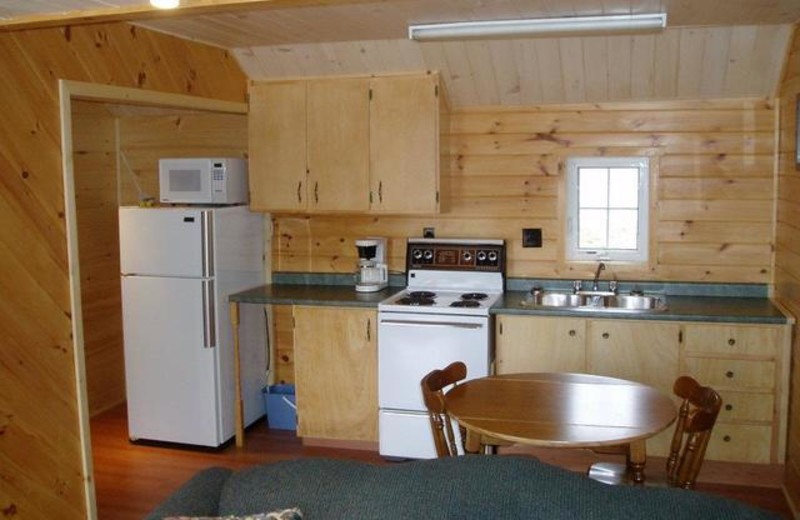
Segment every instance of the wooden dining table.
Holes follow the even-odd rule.
[[[646,460],[646,440],[667,428],[676,419],[676,407],[672,399],[655,388],[636,382],[602,376],[568,373],[522,373],[491,376],[472,380],[457,385],[445,394],[445,401],[449,414],[467,429],[466,452],[479,451],[479,437],[484,436],[513,443],[544,447],[579,448],[599,448],[611,446],[628,446],[628,464],[635,483],[643,483]]]

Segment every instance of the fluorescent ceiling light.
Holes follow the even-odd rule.
[[[165,9],[170,9],[175,8],[179,6],[180,0],[150,0],[150,4],[156,8]]]
[[[588,35],[623,34],[660,32],[666,25],[667,14],[663,13],[648,14],[596,16],[486,21],[443,23],[409,26],[409,38],[420,41],[439,40],[508,38],[569,36]]]

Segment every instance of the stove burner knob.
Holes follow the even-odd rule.
[[[482,262],[486,260],[486,253],[483,251],[479,251],[477,255],[477,257],[478,261]]]
[[[472,258],[472,254],[468,251],[464,251],[462,254],[462,259],[463,259],[465,263],[467,263],[471,262]]]
[[[425,250],[424,253],[424,259],[426,260],[430,260],[433,258],[433,254],[432,250]]]
[[[421,250],[417,249],[415,249],[412,251],[412,255],[413,259],[418,260],[420,260],[421,259],[423,255]]]
[[[496,262],[498,258],[498,256],[497,252],[494,251],[490,251],[488,255],[488,257],[489,261],[494,262]]]

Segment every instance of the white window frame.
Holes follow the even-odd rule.
[[[644,263],[648,261],[649,253],[649,223],[650,203],[649,199],[650,171],[650,161],[648,157],[576,157],[567,159],[567,180],[566,257],[567,261],[613,261],[637,263]],[[578,174],[579,168],[639,168],[638,203],[638,221],[637,244],[637,250],[605,249],[579,249],[578,244],[578,213],[579,209]]]

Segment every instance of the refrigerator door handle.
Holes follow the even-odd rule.
[[[203,281],[202,300],[204,349],[205,348],[214,348],[216,345],[216,322],[214,300],[214,284],[213,280]]]
[[[211,211],[203,211],[201,214],[201,233],[202,255],[202,264],[203,276],[208,277],[214,276],[214,242],[213,215]]]

